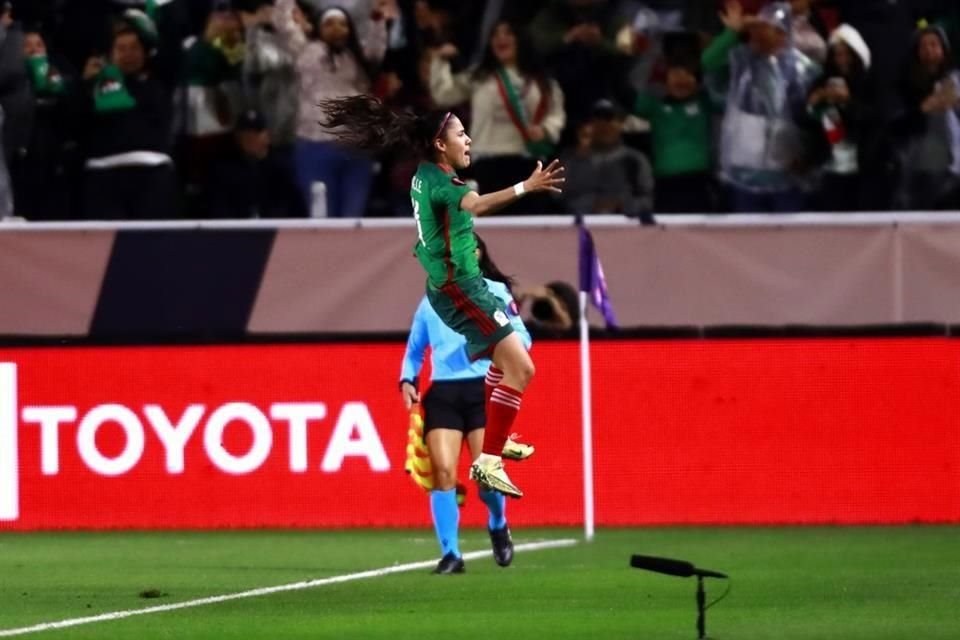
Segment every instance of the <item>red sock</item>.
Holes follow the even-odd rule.
[[[491,364],[486,375],[485,386],[485,410],[488,415],[489,413],[489,408],[491,397],[493,391],[503,378],[504,373],[502,371]]]
[[[513,423],[520,408],[523,393],[499,383],[492,392],[487,413],[487,420],[482,451],[486,454],[501,456],[503,447],[511,430]]]

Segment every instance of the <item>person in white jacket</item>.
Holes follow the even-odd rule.
[[[473,164],[473,175],[482,191],[494,191],[511,185],[529,174],[537,160],[548,160],[554,157],[554,150],[566,123],[563,93],[556,81],[548,77],[532,60],[524,39],[508,21],[501,21],[496,24],[480,64],[458,73],[452,73],[451,62],[459,53],[454,45],[447,44],[439,48],[431,63],[430,90],[432,98],[439,107],[450,107],[466,102],[470,103]],[[550,206],[550,201],[529,200],[523,202],[523,212],[540,213],[539,209]]]
[[[326,202],[323,208],[330,217],[361,217],[366,208],[372,177],[372,161],[368,156],[337,142],[334,133],[324,128],[324,117],[319,105],[325,99],[370,93],[374,70],[384,57],[387,44],[386,15],[387,0],[376,0],[362,43],[349,12],[337,7],[328,7],[317,14],[315,19],[301,11],[295,0],[277,0],[274,13],[274,27],[288,50],[294,57],[299,81],[297,131],[295,162],[298,183],[307,206],[311,207],[314,183],[325,184]]]

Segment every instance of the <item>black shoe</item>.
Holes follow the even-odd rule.
[[[514,546],[512,540],[510,531],[508,525],[500,529],[488,529],[492,543],[494,559],[499,566],[506,567],[512,563],[514,552]]]
[[[452,552],[443,556],[432,573],[444,575],[447,574],[458,574],[465,573],[465,565],[462,557],[457,557]]]

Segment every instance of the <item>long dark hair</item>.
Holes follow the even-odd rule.
[[[856,87],[859,87],[864,81],[867,75],[867,71],[864,63],[859,54],[848,44],[844,40],[844,43],[849,50],[852,61],[851,69],[845,74],[840,68],[836,61],[836,45],[829,47],[824,67],[823,77],[827,78],[834,77],[844,77],[852,91],[856,92]]]
[[[496,264],[491,257],[485,242],[477,233],[474,233],[474,238],[480,251],[479,264],[483,277],[495,281],[503,283],[512,294],[512,289],[515,284],[514,278],[503,273]]]
[[[357,95],[324,100],[319,105],[325,116],[324,127],[329,129],[342,143],[367,150],[376,151],[406,148],[414,151],[418,158],[430,160],[436,156],[434,141],[443,137],[453,115],[447,111],[432,111],[421,117],[411,112],[394,110],[371,95]]]
[[[483,57],[473,73],[474,80],[482,80],[494,74],[501,65],[493,50],[492,41],[497,28],[506,24],[511,30],[515,37],[517,50],[516,66],[521,75],[534,79],[539,83],[544,83],[546,79],[541,66],[537,62],[532,46],[527,43],[531,41],[522,26],[512,21],[501,19],[495,25],[485,46]]]
[[[919,104],[933,92],[936,84],[953,69],[952,53],[949,41],[944,31],[938,27],[930,26],[919,30],[914,34],[913,45],[904,80],[905,90],[908,100],[914,104]],[[919,58],[919,49],[923,37],[928,34],[933,35],[939,39],[944,52],[944,59],[937,69],[931,74],[925,70]]]

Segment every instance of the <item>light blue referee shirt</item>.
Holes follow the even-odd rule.
[[[440,318],[424,295],[414,315],[401,370],[401,380],[414,380],[420,372],[426,348],[431,347],[432,380],[465,380],[485,377],[490,364],[488,357],[471,362],[467,354],[465,338],[448,327]],[[528,350],[533,340],[519,315],[517,306],[505,284],[485,279],[489,290],[503,302],[509,319],[515,331],[519,334]]]

